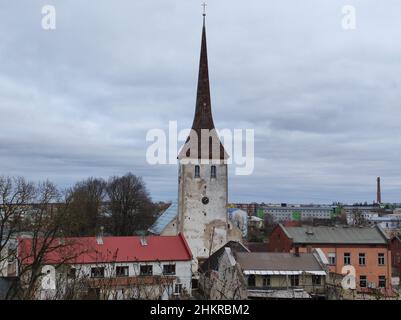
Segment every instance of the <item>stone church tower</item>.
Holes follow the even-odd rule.
[[[195,114],[190,135],[178,156],[179,164],[178,204],[177,225],[177,231],[183,233],[191,249],[195,262],[192,272],[196,272],[198,263],[227,243],[227,231],[229,224],[227,216],[228,184],[227,162],[228,156],[216,133],[212,115],[208,68],[205,19],[204,13],[203,20],[200,61]]]
[[[182,233],[185,237],[193,255],[192,271],[195,281],[198,277],[197,269],[201,262],[229,241],[242,241],[242,232],[235,221],[229,220],[227,207],[228,195],[228,179],[227,164],[228,156],[216,132],[212,116],[207,53],[205,18],[204,13],[203,22],[201,48],[195,114],[191,132],[178,156],[179,164],[178,200],[162,213],[157,220],[148,230],[151,234],[168,236]]]

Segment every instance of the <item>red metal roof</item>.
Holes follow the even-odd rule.
[[[137,236],[121,237],[103,237],[103,244],[98,244],[96,237],[84,237],[57,239],[53,240],[50,245],[46,245],[43,240],[37,241],[35,245],[37,253],[44,245],[46,253],[44,262],[50,264],[59,264],[63,263],[72,264],[97,263],[130,262],[173,261],[187,261],[192,259],[192,255],[188,245],[184,237],[180,234],[176,236],[146,236],[146,246],[141,243],[142,237]],[[23,264],[30,264],[33,260],[32,247],[34,241],[30,238],[19,238],[19,256]]]

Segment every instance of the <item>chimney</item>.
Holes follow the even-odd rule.
[[[65,245],[65,239],[63,230],[61,230],[60,234],[61,232],[61,234],[59,238],[59,245]]]
[[[140,242],[141,244],[141,246],[147,246],[148,243],[147,242],[146,236],[141,236]]]
[[[381,202],[381,188],[380,177],[377,177],[377,203],[380,204]]]
[[[96,238],[97,243],[98,245],[102,245],[104,244],[103,239],[103,234],[104,228],[102,225],[100,228],[100,231]]]

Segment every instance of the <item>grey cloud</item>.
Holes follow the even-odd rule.
[[[234,176],[234,168],[230,169],[230,201],[296,202],[369,201],[374,199],[375,177],[382,176],[383,200],[399,202],[401,191],[401,173],[399,167],[401,136],[399,125],[401,117],[401,45],[399,41],[401,26],[398,16],[401,6],[398,0],[387,0],[385,7],[372,0],[347,2],[357,8],[357,30],[345,32],[341,27],[341,8],[343,1],[298,0],[253,1],[247,4],[225,0],[208,5],[207,29],[213,110],[217,128],[251,128],[255,129],[256,149],[255,171],[252,176]],[[23,175],[36,180],[48,178],[65,187],[89,175],[106,177],[131,171],[143,176],[154,199],[176,199],[177,167],[173,165],[155,167],[145,164],[146,132],[153,128],[167,129],[168,120],[177,120],[180,129],[191,126],[194,111],[201,26],[201,1],[92,1],[85,0],[47,1],[57,8],[57,31],[45,32],[40,26],[42,0],[18,1],[5,0],[0,3],[0,151],[0,174]]]

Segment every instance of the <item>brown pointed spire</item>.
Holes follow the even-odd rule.
[[[199,69],[197,92],[195,115],[193,123],[192,128],[197,131],[201,129],[214,129],[214,125],[213,120],[211,109],[211,104],[210,89],[208,67],[207,47],[206,38],[205,15],[203,17],[202,39],[201,46]]]
[[[207,48],[206,33],[205,18],[206,14],[203,12],[203,21],[202,36],[200,57],[198,81],[195,114],[192,126],[192,129],[197,133],[198,141],[198,158],[201,159],[202,152],[201,151],[201,130],[206,129],[211,130],[215,129],[212,115],[209,78],[208,65]],[[216,147],[220,149],[218,159],[227,159],[228,157],[223,146],[217,136]],[[209,148],[209,159],[213,159],[212,151],[213,147],[213,141],[208,142]],[[190,150],[194,148],[194,144],[190,146],[186,153],[187,158],[191,156]],[[188,136],[187,143],[191,140]]]

